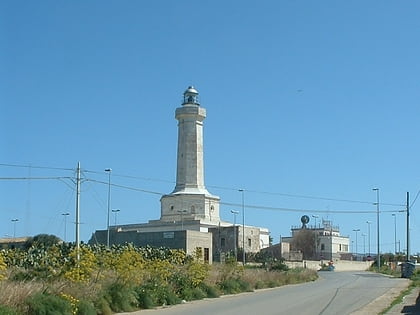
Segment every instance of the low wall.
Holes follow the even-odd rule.
[[[335,271],[363,271],[368,269],[374,261],[355,261],[335,260],[334,263]],[[315,270],[319,270],[321,267],[321,261],[313,261],[305,260],[298,262],[293,262],[285,261],[286,265],[290,268],[296,268],[298,267],[311,269]],[[328,261],[323,261],[324,264],[328,264]]]

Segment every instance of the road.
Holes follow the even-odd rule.
[[[211,315],[217,314],[230,315],[256,315],[274,315],[289,314],[310,315],[349,314],[360,311],[363,307],[393,288],[398,287],[403,288],[407,279],[392,278],[378,274],[358,271],[360,272],[319,272],[320,277],[318,281],[302,284],[285,286],[273,289],[259,290],[255,292],[236,295],[224,296],[220,298],[195,301],[169,307],[150,310],[142,310],[138,312],[123,314],[154,315],[175,315],[188,314]],[[374,311],[370,310],[367,314],[377,314],[382,308]],[[387,305],[381,305],[383,308]]]

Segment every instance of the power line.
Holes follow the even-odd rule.
[[[163,193],[154,191],[152,191],[138,188],[112,183],[110,185],[114,187],[117,187],[126,189],[136,191],[153,194],[162,196],[166,194]],[[109,183],[108,182],[100,181],[92,179],[86,179],[86,181],[96,182],[97,183],[109,185]]]
[[[75,169],[73,168],[68,168],[56,167],[38,166],[29,165],[13,164],[0,163],[0,166],[12,167],[25,168],[45,169],[57,170],[61,170],[72,171]]]
[[[376,210],[325,210],[305,209],[301,209],[287,208],[267,206],[255,205],[249,205],[245,204],[243,208],[252,209],[268,210],[275,211],[293,212],[308,213],[317,213],[340,214],[353,214],[370,213],[372,214],[377,213]],[[220,202],[220,204],[230,206],[236,207],[240,207],[243,205],[236,203]],[[384,210],[379,213],[393,213],[396,211],[388,210]]]
[[[0,177],[0,180],[48,180],[55,179],[59,180],[66,179],[72,179],[72,177]]]
[[[346,199],[332,198],[327,197],[285,193],[277,192],[262,191],[256,190],[244,189],[245,192],[261,194],[282,196],[296,198],[306,199],[321,200],[341,202],[351,203],[368,204],[372,204],[372,201],[366,201]],[[169,183],[174,183],[174,181],[165,180],[163,179],[149,178],[129,175],[113,174],[113,177],[129,178],[150,181],[162,182]],[[8,164],[0,163],[0,166],[20,167],[31,168],[50,169],[67,170],[74,171],[74,168],[60,168],[41,166],[22,165],[14,164]],[[112,184],[112,186],[123,188],[131,190],[160,195],[164,195],[164,193],[157,192],[121,185]],[[207,187],[217,189],[233,191],[238,191],[239,188],[228,187],[212,185],[208,185]],[[82,170],[86,173],[102,174],[105,173],[101,171],[87,170]],[[381,205],[392,206],[404,206],[403,204],[387,203],[381,203]],[[42,178],[23,178],[22,176],[21,180],[28,179],[44,179]],[[420,190],[416,196],[412,204],[413,205],[420,193]],[[14,179],[12,178],[0,178],[0,179]],[[71,177],[61,177],[69,179]],[[56,178],[49,178],[52,179],[59,179],[58,177]],[[99,183],[103,183],[105,182],[97,181]]]
[[[416,195],[416,196],[410,206],[410,210],[412,208],[415,203],[417,199],[420,194],[420,190],[419,190]]]

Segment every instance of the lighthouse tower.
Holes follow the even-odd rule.
[[[176,109],[175,113],[175,117],[178,121],[178,139],[177,162],[176,185],[172,193],[161,198],[161,221],[178,221],[199,220],[200,223],[213,225],[218,224],[220,220],[219,213],[219,204],[220,198],[209,193],[205,187],[204,181],[203,140],[203,122],[206,117],[206,109],[200,106],[198,97],[199,93],[194,87],[190,86],[184,93],[182,106]]]

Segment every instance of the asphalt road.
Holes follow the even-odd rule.
[[[393,288],[399,286],[404,279],[392,278],[378,274],[358,271],[360,272],[319,272],[320,279],[314,282],[284,286],[279,288],[255,291],[256,292],[225,296],[220,298],[195,301],[169,307],[147,310],[125,314],[166,315],[176,315],[187,314],[210,315],[218,314],[229,315],[256,315],[270,315],[293,314],[306,315],[350,314],[356,311],[360,311],[363,307]],[[378,308],[377,312],[368,314],[375,314],[382,310]]]

